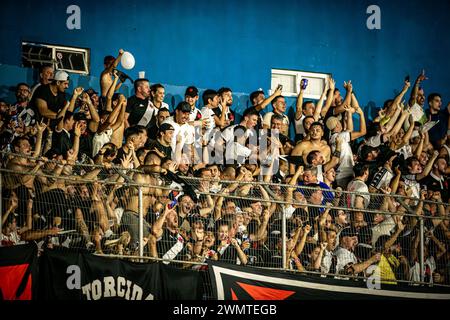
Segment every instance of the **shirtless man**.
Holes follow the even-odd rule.
[[[21,184],[30,189],[34,189],[33,183],[36,176],[34,174],[38,172],[44,164],[47,159],[43,157],[38,161],[31,160],[27,157],[39,157],[42,149],[42,137],[47,125],[42,122],[36,124],[37,136],[35,147],[33,151],[29,140],[24,137],[18,137],[13,142],[14,152],[20,155],[12,157],[8,162],[7,160],[6,169],[21,172],[26,172],[30,171],[30,175],[25,175],[21,174],[15,175],[9,174],[5,176],[9,179],[6,184],[9,188],[13,189]],[[23,157],[19,156],[23,154]]]
[[[324,132],[322,124],[319,122],[315,122],[311,124],[309,132],[310,140],[304,141],[296,145],[292,152],[291,156],[302,156],[305,163],[307,163],[307,155],[312,151],[316,150],[320,151],[325,159],[325,163],[329,162],[331,154],[331,149],[327,142],[322,139]]]
[[[106,102],[106,97],[109,89],[113,83],[113,71],[117,66],[124,52],[122,48],[121,50],[120,48],[118,57],[116,59],[112,56],[106,56],[104,59],[104,68],[105,68],[101,74],[100,79],[101,94],[100,103],[103,109]],[[116,92],[120,87],[122,83],[120,83],[115,87]]]
[[[149,187],[152,186],[162,186],[163,181],[160,177],[160,172],[164,170],[166,173],[166,169],[161,169],[161,159],[153,153],[151,151],[146,157],[144,161],[144,165],[138,168],[146,173],[134,173],[133,178],[133,182],[142,186],[143,213],[145,217],[151,205],[153,208],[152,212],[157,211],[159,202],[157,200],[164,196],[168,196],[169,190],[165,190],[158,187]],[[130,197],[122,217],[121,225],[130,233],[131,239],[130,244],[133,250],[137,250],[139,247],[139,196],[138,187],[132,186],[130,192]],[[144,228],[143,236],[145,245],[149,239],[150,231],[150,225],[144,220]]]

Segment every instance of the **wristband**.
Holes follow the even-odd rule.
[[[338,158],[340,158],[341,152],[339,151],[334,151],[332,154],[332,156],[334,156]]]

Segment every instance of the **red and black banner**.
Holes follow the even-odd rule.
[[[345,280],[300,274],[295,274],[251,267],[243,267],[235,265],[211,261],[208,267],[214,293],[217,300],[345,300],[410,299],[450,299],[450,291],[442,288],[437,288],[391,285],[383,285],[382,289],[368,288],[366,281]]]
[[[37,250],[37,246],[33,243],[31,244],[12,246],[0,247],[0,300],[32,300],[33,294],[37,288],[36,284]]]

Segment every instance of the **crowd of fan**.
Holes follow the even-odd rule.
[[[448,184],[450,148],[449,105],[443,108],[440,94],[431,93],[426,100],[422,83],[427,80],[423,71],[412,86],[407,79],[396,97],[386,101],[375,119],[368,124],[350,81],[344,83],[344,97],[330,78],[319,101],[303,100],[305,85],[302,81],[293,117],[286,115],[286,102],[281,85],[267,98],[262,90],[249,94],[249,105],[238,122],[233,111],[232,89],[205,90],[201,96],[203,108],[199,107],[199,90],[193,86],[186,88],[185,99],[172,110],[164,101],[165,87],[142,78],[134,81],[135,95],[127,97],[116,92],[128,77],[116,69],[123,51],[117,57],[105,56],[105,68],[100,77],[100,94],[93,89],[75,88],[70,99],[65,99],[70,79],[66,72],[43,66],[40,71],[40,82],[32,88],[26,83],[17,84],[15,104],[0,103],[2,166],[2,246],[35,240],[42,247],[62,246],[86,249],[98,253],[137,255],[139,251],[139,206],[142,205],[144,218],[144,255],[170,260],[204,262],[210,259],[245,265],[276,267],[345,275],[365,275],[371,265],[378,265],[377,271],[386,283],[395,283],[399,280],[420,281],[419,261],[420,221],[424,217],[425,243],[423,276],[426,282],[450,284]],[[286,265],[282,265],[282,215],[286,217]],[[408,103],[403,99],[411,89]]]

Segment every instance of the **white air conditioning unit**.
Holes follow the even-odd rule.
[[[55,70],[63,70],[72,73],[87,75],[89,74],[90,56],[90,49],[55,45],[50,44],[27,42],[22,42],[22,66],[25,67],[38,68],[43,65],[53,65]]]
[[[274,92],[278,85],[283,85],[282,94],[287,97],[294,97],[298,96],[300,88],[300,83],[302,79],[308,79],[308,84],[303,96],[305,99],[319,99],[325,87],[327,79],[331,78],[331,73],[321,73],[305,71],[278,69],[271,69],[271,90],[269,90],[269,95]]]

